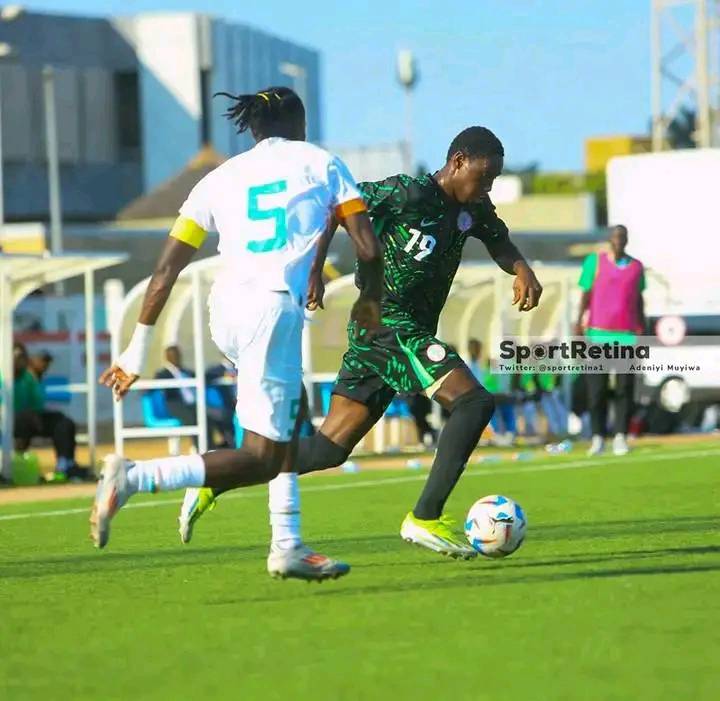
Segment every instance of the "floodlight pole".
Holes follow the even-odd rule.
[[[54,256],[63,253],[59,156],[55,91],[55,72],[51,66],[45,66],[42,71],[45,107],[46,144],[48,168],[48,173],[51,251]]]
[[[404,156],[406,161],[405,166],[406,173],[410,175],[414,175],[413,168],[414,161],[413,136],[413,94],[412,89],[404,89],[405,97],[404,101],[405,105],[405,141]]]
[[[417,83],[419,76],[414,55],[410,50],[400,50],[397,56],[397,76],[405,94],[405,135],[403,152],[404,156],[404,170],[409,175],[414,175],[413,130],[413,123],[412,119],[413,113],[413,90]]]

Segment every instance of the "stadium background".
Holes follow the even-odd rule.
[[[149,13],[120,18],[47,15],[9,8],[0,20],[0,70],[5,224],[1,233],[3,251],[36,253],[52,247],[53,228],[61,226],[64,250],[127,254],[124,262],[95,273],[97,292],[92,302],[102,363],[108,357],[107,304],[101,288],[108,279],[120,280],[125,291],[148,277],[179,205],[194,184],[226,157],[249,146],[248,135],[237,136],[223,115],[223,102],[211,95],[230,86],[238,93],[270,84],[287,84],[296,89],[308,106],[308,139],[334,148],[323,139],[321,52],[244,25],[197,13]],[[502,280],[488,268],[484,246],[469,240],[465,253],[466,269],[461,271],[442,319],[442,334],[455,345],[473,335],[490,344],[498,330],[550,337],[568,331],[579,295],[574,282],[583,256],[604,246],[607,217],[606,167],[611,158],[652,150],[651,134],[588,137],[584,145],[584,172],[541,172],[536,164],[507,172],[497,181],[492,198],[527,258],[539,264],[548,281],[542,307],[524,328],[503,303]],[[63,286],[63,295],[35,295],[21,304],[15,316],[16,332],[33,349],[49,349],[55,357],[54,375],[75,383],[82,374],[82,281],[72,277]],[[353,288],[341,285],[329,298],[328,311],[314,320],[309,336],[313,371],[329,382],[345,345],[344,327]],[[413,161],[409,127],[406,140],[393,143],[360,143],[335,149],[347,161],[358,180],[375,179],[404,170],[424,171],[431,166]],[[54,84],[61,223],[53,222],[47,183],[47,82]],[[334,276],[352,273],[352,254],[347,237],[337,236],[331,248],[329,273]],[[669,286],[662,270],[650,271],[648,310],[662,312]],[[98,398],[99,430],[107,438],[110,427],[110,400],[102,392]],[[62,407],[81,423],[86,420],[84,397],[71,396]],[[187,318],[171,335],[189,349],[193,334]],[[139,402],[129,401],[129,422],[142,421]],[[212,245],[206,245],[198,257],[213,255]],[[211,344],[205,343],[209,360],[217,356]],[[153,358],[155,368],[162,363],[159,347]],[[469,316],[464,310],[472,300],[474,312]]]

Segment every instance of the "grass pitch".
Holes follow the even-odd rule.
[[[326,699],[471,700],[525,698],[533,700],[711,700],[719,695],[720,553],[719,508],[720,446],[705,444],[643,449],[625,458],[584,459],[581,454],[469,467],[447,509],[461,521],[472,501],[488,493],[503,493],[520,501],[529,516],[528,538],[518,553],[503,561],[455,562],[401,542],[398,525],[417,497],[426,473],[411,470],[303,478],[304,531],[308,542],[353,564],[353,572],[344,580],[319,584],[270,580],[264,569],[268,535],[265,487],[227,495],[198,525],[192,545],[181,547],[175,531],[179,494],[136,499],[115,520],[109,548],[97,553],[87,538],[87,501],[5,506],[0,513],[0,698],[57,701],[67,699]]]

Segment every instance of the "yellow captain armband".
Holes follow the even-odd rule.
[[[170,236],[197,249],[199,249],[207,236],[207,232],[193,220],[180,215],[176,220],[170,232]]]

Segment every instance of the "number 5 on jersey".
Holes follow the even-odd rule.
[[[277,181],[271,183],[250,187],[248,191],[248,218],[252,221],[274,220],[274,235],[270,238],[249,241],[247,245],[248,250],[255,253],[262,253],[282,249],[287,243],[286,211],[284,207],[264,208],[260,206],[259,198],[285,192],[287,188],[287,181]]]
[[[418,229],[410,229],[409,231],[412,235],[404,249],[405,252],[410,253],[417,243],[419,249],[417,253],[412,256],[417,261],[421,261],[432,253],[436,244],[436,239],[432,236],[422,234]]]

